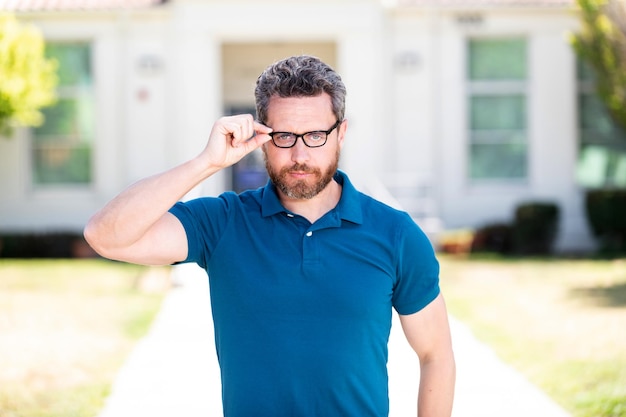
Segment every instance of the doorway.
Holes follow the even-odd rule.
[[[223,111],[224,115],[243,114],[248,113],[256,117],[254,94],[255,83],[258,77],[267,66],[276,61],[290,56],[304,54],[316,56],[332,66],[336,67],[336,46],[334,42],[300,42],[278,43],[250,43],[229,42],[222,44],[222,83]],[[254,189],[265,185],[268,179],[262,152],[259,148],[231,167],[230,184],[226,184],[227,188],[238,193],[250,189]]]

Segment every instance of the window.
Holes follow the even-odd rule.
[[[469,113],[469,175],[472,180],[505,179],[525,179],[527,174],[527,146],[526,47],[526,42],[522,39],[471,39],[468,46],[468,61],[467,65],[469,93],[468,103]]]
[[[618,127],[612,120],[603,104],[594,92],[592,71],[582,63],[578,61],[578,78],[579,82],[578,107],[578,118],[580,147],[577,168],[577,180],[580,185],[591,188],[608,187],[626,187],[626,132]]]
[[[92,177],[92,151],[94,135],[94,106],[90,48],[88,44],[81,43],[47,44],[46,54],[59,62],[59,84],[57,90],[58,101],[53,107],[43,109],[45,120],[43,125],[33,130],[31,154],[32,160],[32,177],[34,185],[57,185],[90,184]]]

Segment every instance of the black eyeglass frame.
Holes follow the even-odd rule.
[[[327,142],[329,134],[334,130],[339,127],[343,120],[337,120],[335,124],[332,127],[325,131],[321,130],[311,131],[300,134],[298,134],[291,132],[284,132],[278,131],[269,133],[272,139],[272,143],[278,148],[285,149],[291,148],[295,146],[298,140],[298,138],[302,138],[303,143],[310,148],[316,148],[324,146]],[[295,138],[292,144],[288,146],[281,146],[276,143],[274,139],[274,135],[278,135],[280,134],[292,135],[296,137]],[[315,134],[316,133],[325,135],[323,143],[319,144],[313,145],[308,144],[304,137],[311,134]]]

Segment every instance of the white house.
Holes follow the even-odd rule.
[[[19,129],[13,138],[0,140],[0,232],[80,231],[90,215],[131,182],[175,165],[201,152],[213,122],[223,114],[253,110],[254,80],[265,66],[287,55],[305,53],[319,56],[337,69],[347,85],[348,140],[341,163],[359,187],[381,197],[391,196],[405,206],[427,230],[473,228],[489,223],[511,220],[517,203],[532,200],[557,202],[561,212],[557,249],[563,251],[586,250],[595,247],[587,225],[583,205],[585,185],[626,184],[626,153],[617,154],[601,144],[589,147],[588,133],[606,126],[606,119],[597,115],[589,86],[577,76],[576,59],[567,38],[579,25],[573,0],[159,0],[0,0],[0,11],[9,11],[40,28],[49,45],[48,51],[62,63],[58,106],[46,111],[48,121],[38,129]],[[249,187],[260,181],[258,156],[252,156],[238,168],[213,177],[191,194],[213,196],[226,189]],[[614,169],[605,169],[609,158]]]

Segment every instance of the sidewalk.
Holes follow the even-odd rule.
[[[150,333],[137,345],[118,375],[106,405],[99,417],[170,417],[174,416],[205,417],[222,415],[219,371],[214,347],[207,278],[203,271],[194,265],[175,266],[173,279],[180,284],[167,297]],[[468,329],[456,320],[452,319],[453,340],[457,364],[457,383],[453,417],[570,417],[567,413],[512,369],[498,360],[491,350],[474,339]],[[404,338],[396,315],[389,343],[390,417],[415,416],[418,373],[417,359]]]

